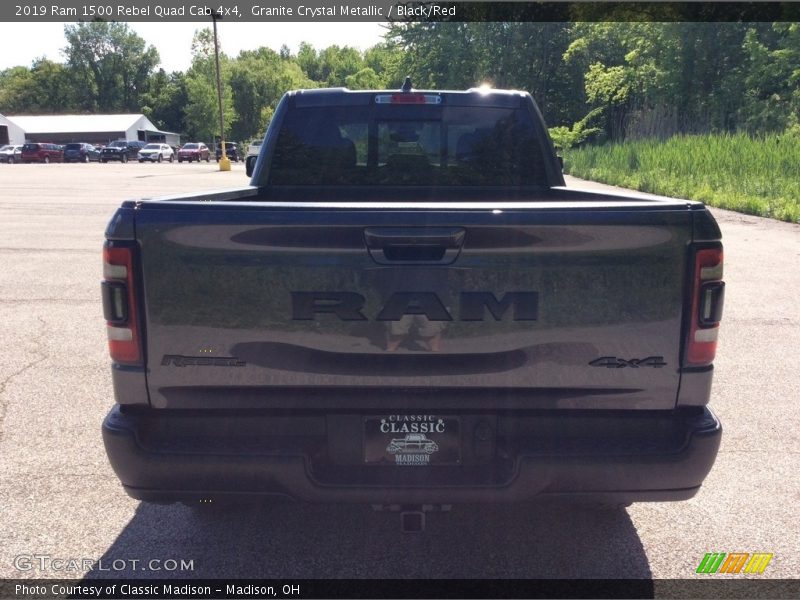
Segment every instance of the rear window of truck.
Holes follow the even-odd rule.
[[[413,105],[345,106],[296,108],[288,111],[279,133],[270,169],[268,183],[274,185],[360,186],[514,186],[547,185],[541,147],[527,113],[517,108]]]

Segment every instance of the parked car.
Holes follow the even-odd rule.
[[[245,160],[245,166],[246,174],[249,178],[251,176],[255,166],[261,148],[262,140],[256,140],[249,145],[247,154]]]
[[[21,159],[23,163],[38,162],[46,163],[55,162],[63,162],[63,150],[61,146],[53,143],[27,143],[22,146]]]
[[[138,152],[138,159],[140,163],[146,160],[154,162],[161,162],[164,160],[168,160],[169,162],[173,162],[175,154],[173,149],[169,145],[161,143],[152,143],[147,145]]]
[[[64,162],[82,162],[87,163],[91,161],[100,161],[100,150],[88,143],[69,143],[64,146]]]
[[[21,161],[21,157],[22,145],[4,145],[0,150],[0,162],[5,162],[11,164]]]
[[[117,140],[106,146],[100,151],[100,161],[105,163],[110,160],[119,160],[124,163],[130,159],[134,159],[138,157],[138,153],[146,144],[140,141],[135,141]]]
[[[239,162],[239,152],[237,144],[232,142],[225,142],[226,154],[229,159],[235,162]],[[221,157],[221,149],[219,144],[218,144],[215,151],[215,157],[216,161],[219,161]]]
[[[179,163],[185,160],[189,162],[195,160],[200,163],[200,160],[210,161],[210,150],[204,143],[199,142],[195,143],[186,143],[177,153]]]

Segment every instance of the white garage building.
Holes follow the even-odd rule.
[[[63,144],[71,142],[85,142],[97,145],[104,145],[116,140],[162,142],[174,146],[180,146],[180,135],[172,132],[160,131],[144,114],[117,114],[113,115],[58,115],[36,116],[9,116],[0,118],[0,126],[4,125],[2,119],[9,122],[9,143],[44,142]],[[18,139],[20,130],[24,139]]]
[[[0,113],[0,146],[8,144],[19,145],[24,143],[25,139],[25,133],[21,128],[6,117]]]

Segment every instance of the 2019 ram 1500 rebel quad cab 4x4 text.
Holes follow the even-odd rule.
[[[707,407],[723,296],[721,232],[703,203],[641,195],[596,193],[566,187],[543,120],[530,95],[514,91],[352,91],[337,89],[290,92],[282,99],[270,124],[249,186],[231,190],[122,203],[106,230],[103,291],[116,404],[102,425],[109,460],[129,495],[147,501],[184,501],[242,495],[291,497],[303,501],[391,504],[522,501],[545,495],[564,495],[614,503],[687,499],[695,494],[714,462],[721,436],[720,422]]]

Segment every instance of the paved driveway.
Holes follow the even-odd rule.
[[[240,164],[231,173],[219,173],[214,164],[0,165],[0,476],[0,577],[82,577],[85,573],[14,568],[15,557],[37,553],[63,558],[124,559],[123,575],[162,576],[167,573],[131,565],[130,559],[192,560],[193,570],[177,574],[196,577],[331,577],[378,578],[469,577],[512,578],[654,578],[658,580],[691,577],[705,552],[772,552],[775,556],[762,578],[797,577],[800,545],[800,459],[800,382],[796,356],[800,343],[800,226],[715,210],[725,241],[727,294],[712,403],[726,429],[717,463],[698,496],[684,503],[638,504],[618,513],[550,504],[531,506],[457,506],[449,513],[431,516],[426,534],[401,534],[397,516],[360,506],[280,506],[204,515],[181,506],[147,506],[125,497],[105,458],[99,424],[113,402],[99,289],[103,229],[116,206],[125,198],[244,185],[246,179]]]

